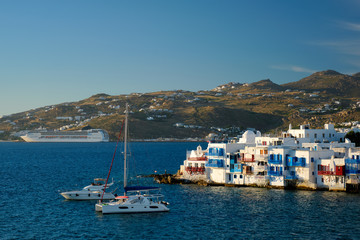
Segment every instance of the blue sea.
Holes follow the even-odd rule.
[[[194,185],[161,185],[165,200],[170,202],[170,212],[164,213],[115,215],[103,215],[94,211],[95,201],[67,201],[58,193],[64,190],[76,190],[88,185],[95,177],[106,177],[112,160],[116,143],[15,143],[1,142],[0,147],[0,239],[360,239],[360,194],[353,194],[321,191],[288,191],[276,189],[254,188],[206,187]],[[137,143],[131,144],[130,164],[132,171],[131,181],[158,186],[151,178],[135,177],[142,174],[161,173],[176,173],[186,156],[186,150],[194,150],[200,143]],[[118,150],[110,177],[120,185],[122,184],[123,169],[121,157],[121,145]],[[206,143],[200,144],[206,149]]]

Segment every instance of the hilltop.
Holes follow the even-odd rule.
[[[181,139],[192,138],[203,138],[210,133],[225,134],[232,136],[236,136],[248,128],[253,128],[265,132],[276,132],[287,129],[289,122],[295,127],[304,123],[310,123],[313,128],[319,127],[328,122],[339,124],[350,121],[355,122],[360,119],[359,73],[349,76],[330,70],[313,74],[296,82],[279,85],[268,79],[249,84],[233,82],[221,85],[211,90],[194,92],[181,90],[146,93],[136,93],[112,96],[104,93],[97,94],[77,102],[64,103],[30,110],[25,112],[10,115],[0,119],[0,138],[5,140],[10,138],[11,133],[16,136],[22,131],[40,128],[68,130],[69,129],[80,129],[86,126],[108,130],[112,140],[117,134],[124,116],[125,102],[130,103],[130,128],[131,138],[138,139],[175,138]]]
[[[351,75],[342,74],[338,72],[331,70],[326,71],[318,72],[311,75],[296,82],[294,82],[281,85],[286,88],[295,89],[299,89],[319,91],[324,92],[338,96],[355,97],[360,97],[360,73],[358,73]]]

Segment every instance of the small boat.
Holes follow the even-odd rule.
[[[104,192],[104,196],[103,193],[105,189],[105,180],[107,179],[99,178],[95,178],[93,183],[85,187],[81,190],[77,191],[72,191],[64,192],[60,193],[63,197],[69,200],[100,200],[102,196],[103,195],[103,199],[112,200],[110,199],[115,199],[115,195],[109,192]],[[107,184],[106,189],[110,187],[114,182]]]
[[[162,200],[164,196],[160,192],[160,188],[156,187],[142,186],[127,186],[127,143],[128,121],[128,104],[126,104],[125,130],[124,143],[124,196],[119,196],[115,198],[115,200],[106,203],[101,200],[95,206],[95,210],[104,214],[127,213],[145,213],[162,212],[166,212],[170,209],[166,206],[170,203],[168,203]]]

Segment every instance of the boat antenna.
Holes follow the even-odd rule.
[[[126,188],[127,184],[127,146],[128,128],[128,103],[126,103],[125,118],[125,125],[124,142],[124,189]],[[126,195],[126,191],[124,191],[124,195]]]

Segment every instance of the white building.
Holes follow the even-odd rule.
[[[56,117],[57,120],[65,120],[72,121],[73,119],[73,117]]]
[[[325,128],[323,129],[310,129],[309,125],[302,125],[301,124],[300,129],[292,129],[291,124],[289,125],[289,129],[287,132],[283,133],[283,137],[305,138],[307,142],[326,142],[337,141],[341,142],[344,141],[345,133],[341,133],[337,132],[336,131],[333,124],[325,124]]]
[[[326,124],[324,129],[311,129],[303,124],[300,129],[292,129],[290,124],[289,130],[280,137],[273,137],[261,136],[261,132],[246,131],[238,142],[228,143],[209,143],[206,151],[206,159],[202,158],[201,164],[205,164],[205,171],[202,170],[204,179],[210,183],[255,186],[284,187],[311,189],[323,189],[343,191],[353,186],[358,190],[360,185],[360,148],[355,148],[355,144],[347,140],[343,142],[345,134],[336,132],[332,124]],[[197,158],[190,158],[185,160],[180,172],[189,172],[190,167],[200,168],[199,162],[190,161]],[[205,151],[197,149],[197,155],[191,151],[192,156],[198,156]],[[183,177],[189,179],[185,173]]]

